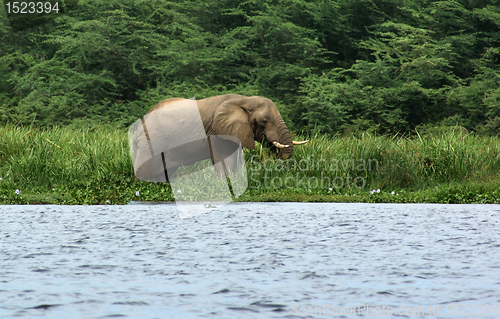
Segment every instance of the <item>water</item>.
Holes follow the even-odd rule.
[[[235,203],[190,219],[180,219],[174,205],[84,206],[0,206],[0,318],[291,318],[340,318],[339,309],[344,312],[343,318],[393,318],[388,310],[408,312],[406,318],[467,318],[463,314],[473,310],[479,318],[500,318],[500,205],[411,205],[385,204]],[[424,314],[416,315],[418,307],[423,307]]]

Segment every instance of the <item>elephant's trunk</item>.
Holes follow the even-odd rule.
[[[287,159],[291,157],[293,153],[293,141],[289,131],[286,126],[285,122],[280,118],[278,118],[275,122],[274,124],[277,129],[277,134],[278,138],[277,142],[282,146],[289,145],[286,147],[278,147],[280,151],[280,155],[283,159]],[[270,141],[273,142],[275,141]]]

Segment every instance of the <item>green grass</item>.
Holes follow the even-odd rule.
[[[313,136],[308,144],[295,147],[293,159],[288,161],[280,161],[268,147],[257,144],[256,149],[244,151],[247,162],[248,189],[237,201],[391,202],[486,203],[500,203],[500,139],[464,133],[453,128],[447,131],[410,138],[397,136],[376,136],[365,133],[358,136]],[[0,204],[56,203],[61,204],[124,204],[132,200],[151,201],[170,201],[174,199],[169,184],[139,182],[134,179],[126,131],[106,128],[83,129],[56,128],[43,130],[7,125],[0,128]],[[380,192],[370,193],[378,188]]]

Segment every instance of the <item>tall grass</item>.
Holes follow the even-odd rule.
[[[246,152],[248,158],[254,157],[256,164],[249,166],[249,172],[255,178],[250,178],[251,183],[250,188],[259,192],[265,191],[263,176],[267,176],[267,190],[275,188],[269,182],[269,178],[276,178],[274,185],[279,185],[278,178],[284,181],[288,176],[291,185],[291,177],[307,180],[309,184],[305,186],[308,193],[336,192],[341,193],[377,189],[401,189],[416,190],[448,183],[472,181],[487,181],[497,179],[500,168],[500,140],[495,137],[477,136],[472,134],[466,135],[461,131],[451,129],[445,134],[420,136],[413,138],[394,136],[375,136],[365,133],[360,136],[341,137],[313,136],[308,144],[294,147],[294,162],[298,163],[302,160],[302,165],[283,165],[291,169],[279,170],[279,160],[270,160],[271,154],[265,149],[258,149]],[[348,177],[352,179],[359,178],[358,187],[362,178],[365,182],[364,187],[360,188],[353,185],[349,187],[345,186]],[[272,168],[266,171],[262,164],[259,169],[259,164],[267,163],[266,168]],[[318,187],[314,187],[315,182],[314,178],[318,179]],[[332,181],[328,187],[326,176]],[[339,187],[342,179],[345,187]],[[338,183],[332,183],[336,177]],[[321,186],[321,178],[325,182]],[[307,167],[306,163],[312,164]]]
[[[56,186],[75,182],[96,181],[102,182],[133,177],[133,171],[129,154],[125,131],[100,129],[85,129],[75,130],[57,127],[52,129],[41,130],[15,126],[2,126],[0,130],[0,174],[3,178],[21,187],[37,187],[52,188]]]
[[[477,136],[473,134],[464,135],[462,131],[451,130],[446,133],[421,135],[413,138],[394,136],[376,136],[365,133],[358,136],[312,136],[308,144],[294,147],[293,159],[281,162],[269,147],[260,145],[253,150],[244,150],[247,165],[249,185],[244,197],[251,200],[253,196],[271,193],[295,195],[367,194],[372,188],[384,191],[416,191],[439,186],[473,182],[486,183],[499,180],[500,162],[500,140],[495,137]],[[7,125],[0,128],[0,194],[6,194],[0,202],[15,202],[13,190],[20,189],[26,192],[45,194],[57,189],[60,196],[46,197],[32,201],[42,201],[72,203],[87,203],[124,202],[135,199],[136,192],[140,191],[139,200],[173,200],[169,185],[134,181],[133,170],[129,153],[126,130],[104,128],[88,129],[73,129],[62,127],[43,129]],[[358,184],[351,184],[357,177]]]

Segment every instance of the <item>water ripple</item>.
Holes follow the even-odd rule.
[[[307,314],[308,308],[334,311],[338,307],[359,311],[364,304],[373,307],[426,307],[441,304],[441,316],[427,313],[421,318],[444,318],[444,306],[455,304],[500,304],[500,274],[498,260],[500,253],[500,205],[364,204],[235,203],[185,221],[180,219],[174,205],[98,206],[0,206],[0,318],[28,318],[35,317],[58,318],[237,318],[332,318],[324,313]],[[394,316],[379,315],[375,318],[390,318]],[[483,317],[497,317],[494,313]]]

